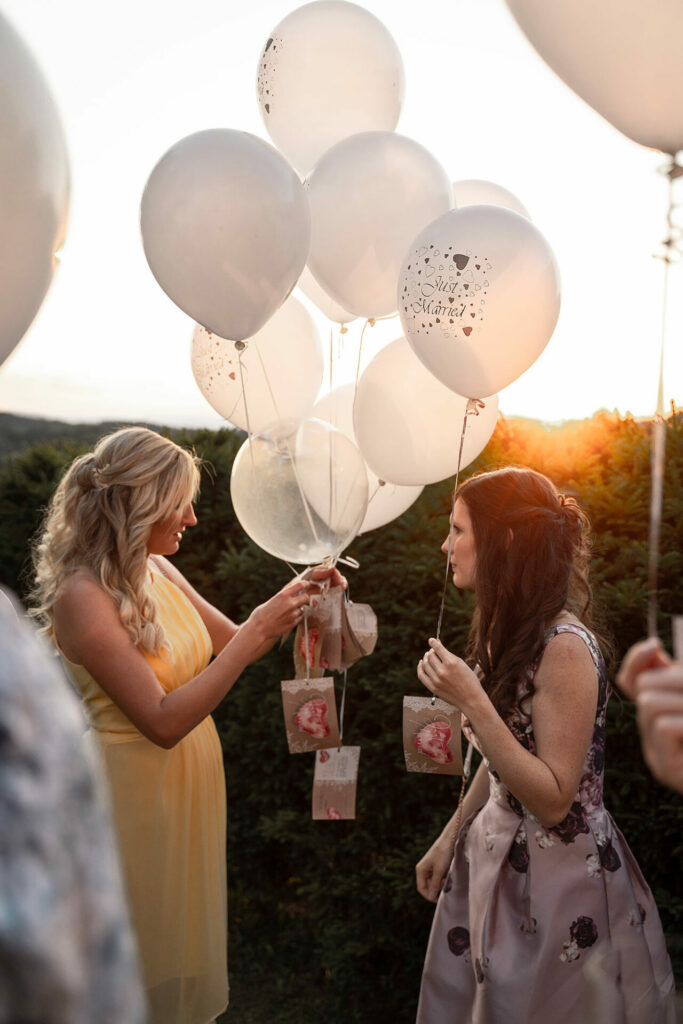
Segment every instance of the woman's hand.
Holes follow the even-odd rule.
[[[336,567],[329,567],[321,565],[312,568],[310,578],[313,582],[320,583],[328,580],[330,587],[335,587],[340,586],[345,591],[348,587],[348,582]]]
[[[317,582],[297,579],[289,583],[270,599],[253,610],[244,625],[256,631],[259,646],[287,633],[297,626],[302,621],[305,609],[310,605],[313,596],[321,591]]]
[[[418,892],[426,899],[431,902],[437,902],[453,856],[453,844],[440,835],[416,866],[416,880]]]
[[[462,659],[450,653],[438,639],[430,638],[428,642],[430,647],[417,666],[417,674],[420,681],[430,692],[458,708],[469,716],[471,704],[483,695],[481,685],[476,675]]]
[[[644,757],[654,776],[661,782],[683,793],[683,665],[670,659],[657,638],[636,643],[628,652],[617,677],[618,686],[636,702],[638,721]]]

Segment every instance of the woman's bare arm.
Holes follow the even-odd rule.
[[[68,659],[84,667],[143,735],[161,747],[171,748],[211,713],[232,687],[239,676],[260,650],[295,626],[302,601],[300,593],[318,590],[314,583],[300,581],[291,584],[253,611],[245,623],[236,630],[230,642],[204,671],[182,686],[168,693],[162,688],[146,658],[136,646],[122,624],[114,601],[95,581],[83,574],[75,574],[67,579],[60,589],[54,608],[54,627],[61,647]]]

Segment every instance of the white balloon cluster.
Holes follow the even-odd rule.
[[[251,134],[223,129],[200,132],[173,145],[153,170],[142,197],[141,221],[144,249],[154,276],[171,298],[197,322],[192,343],[192,370],[203,395],[222,416],[251,435],[235,461],[231,482],[234,506],[244,530],[266,551],[300,563],[338,555],[357,532],[376,528],[405,511],[426,484],[448,477],[477,456],[494,430],[497,412],[496,391],[518,376],[536,357],[551,335],[559,309],[558,274],[549,247],[515,196],[491,182],[455,182],[421,144],[395,132],[403,96],[403,66],[398,48],[386,28],[367,10],[346,0],[316,0],[290,13],[269,34],[258,61],[257,97],[264,124],[279,151]],[[370,321],[399,312],[405,335],[380,352],[354,386],[336,387],[313,408],[323,378],[322,348],[310,316],[289,294],[296,283],[329,319],[343,325],[359,316]],[[473,398],[480,399],[478,416],[465,416]],[[462,452],[458,437],[467,424]]]

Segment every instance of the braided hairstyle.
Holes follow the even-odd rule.
[[[589,550],[589,522],[574,498],[559,494],[552,482],[542,474],[527,468],[508,467],[474,476],[460,486],[457,497],[466,504],[472,523],[476,554],[474,573],[475,612],[468,639],[467,656],[469,663],[480,665],[483,686],[502,718],[507,718],[515,706],[518,685],[527,667],[540,656],[546,629],[565,607],[590,628],[592,597],[588,576]]]

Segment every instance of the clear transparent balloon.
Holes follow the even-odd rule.
[[[245,532],[264,550],[285,561],[306,565],[337,557],[357,534],[365,515],[368,499],[368,488],[365,464],[356,446],[341,432],[317,419],[309,419],[302,422],[288,421],[280,423],[245,442],[234,461],[231,478],[231,495],[236,515]]]
[[[378,528],[394,520],[409,508],[421,494],[424,486],[402,486],[380,480],[366,463],[366,470],[368,478],[368,507],[359,531],[362,534]],[[335,388],[316,402],[313,412],[316,417],[330,423],[357,444],[353,423],[353,407],[356,389],[353,383],[346,383]]]

